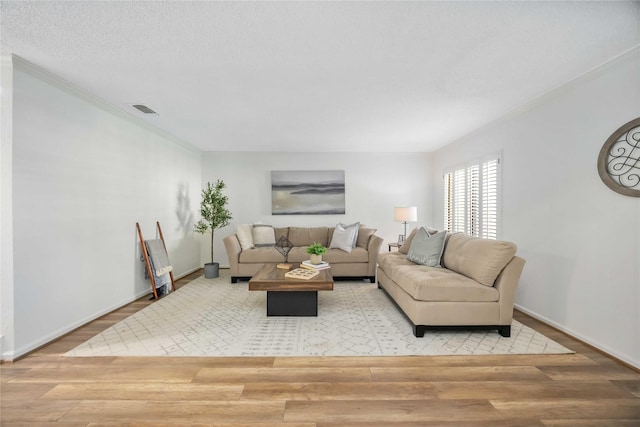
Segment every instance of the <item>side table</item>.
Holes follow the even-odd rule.
[[[388,244],[388,250],[390,253],[392,248],[396,248],[398,249],[402,246],[395,242],[393,242]]]

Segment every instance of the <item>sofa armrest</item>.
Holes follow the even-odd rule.
[[[513,316],[513,308],[517,286],[526,261],[522,257],[514,256],[497,277],[494,287],[498,290],[499,294],[500,318],[500,325],[504,325],[511,324]]]
[[[374,234],[369,240],[368,246],[367,248],[369,260],[368,263],[368,275],[371,277],[375,277],[376,273],[378,255],[379,255],[383,240],[382,238]]]
[[[229,262],[230,271],[231,277],[238,276],[239,274],[239,256],[241,252],[241,246],[236,234],[232,234],[224,238],[223,241]]]

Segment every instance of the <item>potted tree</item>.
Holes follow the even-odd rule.
[[[225,183],[219,178],[213,186],[209,181],[206,187],[202,191],[202,198],[200,206],[200,214],[202,219],[195,224],[194,228],[196,232],[203,234],[209,232],[211,233],[211,262],[204,265],[205,273],[205,278],[214,278],[219,276],[219,263],[214,262],[214,233],[216,229],[227,226],[232,218],[231,212],[227,209],[228,197],[222,194],[222,191],[225,187]]]

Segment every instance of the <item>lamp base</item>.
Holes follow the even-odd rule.
[[[401,233],[398,237],[398,241],[397,242],[400,247],[405,242],[406,238],[406,236],[402,234]]]

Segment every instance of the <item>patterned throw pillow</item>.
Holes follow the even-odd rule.
[[[447,233],[446,231],[441,231],[431,236],[422,226],[413,239],[408,253],[406,259],[415,263],[431,267],[441,267],[440,261],[441,259]]]

